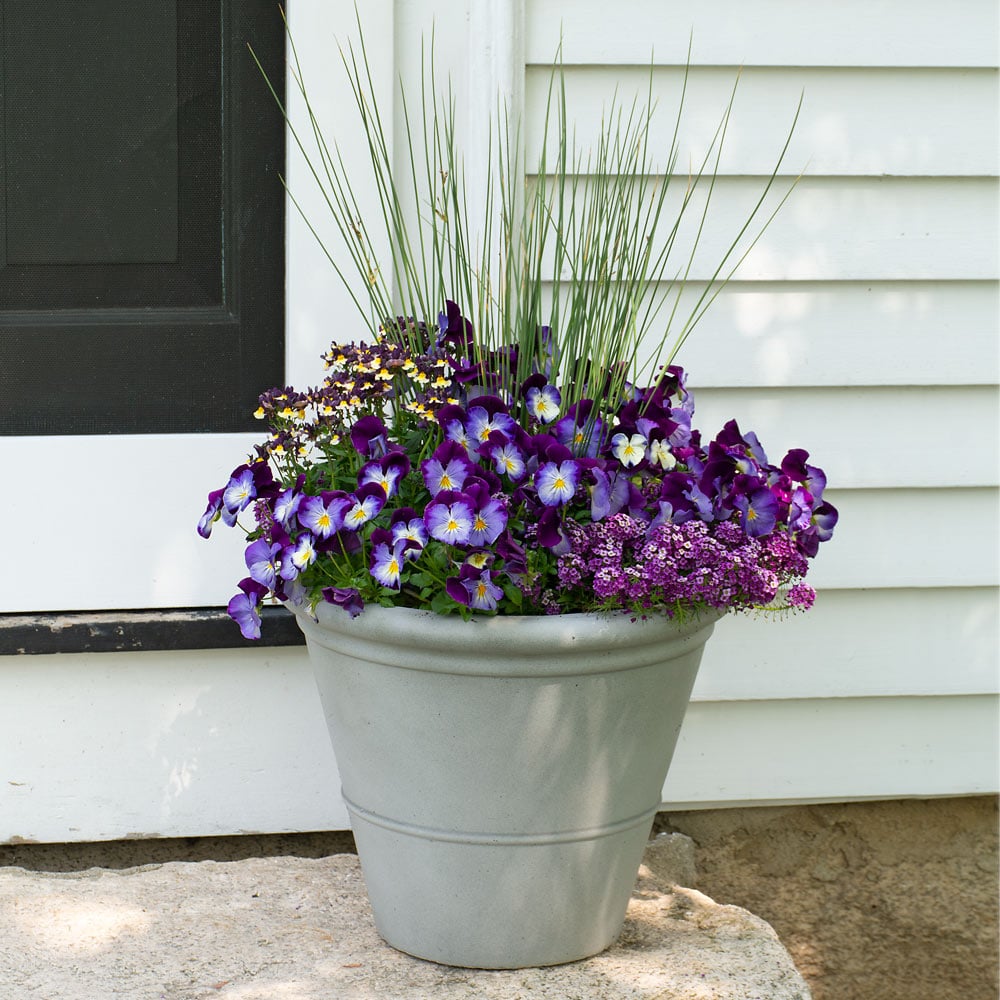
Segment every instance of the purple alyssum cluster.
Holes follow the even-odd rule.
[[[244,510],[254,511],[245,556],[247,572],[228,608],[246,637],[259,637],[261,603],[269,597],[313,607],[323,600],[358,615],[367,603],[426,608],[443,613],[545,614],[617,609],[636,614],[686,615],[704,609],[809,608],[815,594],[802,580],[820,543],[830,539],[838,514],[824,498],[825,476],[799,448],[772,466],[757,438],[731,421],[706,446],[692,424],[694,402],[681,369],[671,366],[648,388],[591,386],[588,395],[549,382],[545,360],[517,381],[518,352],[513,347],[484,358],[475,353],[471,325],[449,301],[433,338],[424,325],[398,319],[374,345],[335,345],[325,357],[330,374],[322,386],[302,394],[288,387],[263,394],[258,414],[270,423],[270,436],[209,500],[197,530],[207,538],[217,519],[232,527]]]

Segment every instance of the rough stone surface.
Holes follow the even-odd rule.
[[[997,801],[993,796],[675,813],[659,817],[658,827],[684,831],[696,841],[697,887],[718,900],[743,906],[767,920],[776,930],[818,1000],[998,1000],[998,864]]]
[[[278,857],[225,862],[172,862],[116,871],[96,869],[73,873],[30,872],[16,867],[0,868],[0,996],[5,1000],[132,1000],[425,1000],[475,997],[496,1000],[806,1000],[810,993],[772,929],[764,921],[737,907],[717,904],[700,892],[670,885],[675,875],[691,873],[691,845],[686,838],[660,838],[642,869],[620,942],[598,957],[561,967],[503,972],[451,969],[405,956],[384,945],[375,932],[357,857],[347,854],[315,859]]]

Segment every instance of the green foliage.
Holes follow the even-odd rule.
[[[564,405],[582,398],[595,373],[612,376],[601,410],[615,411],[629,382],[656,381],[789,195],[794,180],[772,211],[763,208],[779,174],[798,115],[796,110],[787,139],[753,209],[745,219],[694,305],[681,314],[681,297],[704,232],[738,84],[738,77],[703,160],[678,176],[679,145],[688,80],[686,67],[669,150],[653,150],[650,130],[654,114],[651,70],[646,102],[623,106],[615,96],[605,115],[596,148],[584,154],[573,139],[560,51],[556,55],[546,97],[543,147],[531,172],[524,162],[522,126],[501,106],[490,128],[490,149],[469,151],[490,161],[484,204],[468,205],[452,89],[439,87],[432,41],[422,60],[422,82],[417,109],[401,85],[399,99],[405,137],[402,176],[396,177],[385,118],[374,96],[372,69],[364,38],[340,51],[347,87],[358,114],[361,147],[366,148],[381,215],[380,233],[368,229],[338,143],[328,141],[314,112],[293,39],[289,35],[291,78],[306,108],[305,135],[289,120],[290,133],[325,201],[344,248],[336,254],[320,242],[331,265],[351,295],[371,336],[384,332],[413,351],[412,330],[387,322],[402,314],[433,330],[446,299],[454,299],[472,323],[477,361],[514,343],[519,365],[507,377],[517,382],[550,365],[550,382],[565,387]],[[688,217],[696,235],[683,250],[676,239]],[[639,364],[639,347],[647,338],[648,364]],[[389,246],[388,259],[379,258],[377,243]],[[681,187],[678,209],[667,199]],[[543,292],[549,288],[552,302],[546,310]]]

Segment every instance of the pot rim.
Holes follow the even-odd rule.
[[[710,611],[680,623],[661,614],[640,620],[626,612],[585,613],[545,616],[491,616],[464,620],[458,616],[443,616],[424,609],[370,605],[353,618],[343,608],[325,603],[317,606],[314,618],[304,606],[287,604],[310,643],[393,667],[444,673],[532,676],[587,674],[661,664],[705,643],[725,611]]]

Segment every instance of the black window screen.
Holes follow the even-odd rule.
[[[231,0],[227,2],[140,0],[118,5],[97,0],[0,0],[0,434],[36,434],[228,431],[249,427],[258,392],[283,380],[283,193],[278,176],[283,168],[283,128],[279,112],[246,47],[251,42],[275,83],[284,79],[284,28],[274,0]]]

